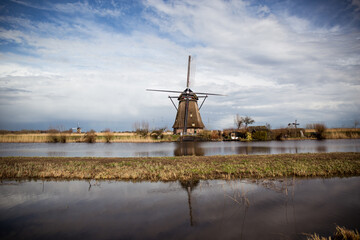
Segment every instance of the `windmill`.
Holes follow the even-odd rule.
[[[177,111],[177,113],[173,127],[174,134],[188,135],[200,133],[204,128],[205,126],[202,121],[201,116],[199,112],[204,103],[206,99],[209,95],[222,96],[225,95],[211,93],[193,92],[190,88],[190,72],[191,56],[189,56],[188,63],[187,80],[186,85],[186,89],[183,91],[160,90],[158,89],[145,89],[148,91],[153,91],[173,93],[180,93],[180,96],[168,96]],[[178,108],[175,104],[173,100],[175,97],[179,101]],[[204,99],[203,100],[199,108],[198,103],[197,103],[200,97]]]

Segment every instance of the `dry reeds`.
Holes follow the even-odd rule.
[[[333,238],[331,237],[322,237],[316,234],[311,235],[306,239],[311,240],[333,240],[331,239],[338,240],[360,240],[360,235],[358,231],[356,230],[351,230],[347,229],[344,227],[337,226]]]
[[[37,134],[10,134],[0,135],[0,142],[7,143],[15,142],[20,143],[25,143],[29,142],[38,143],[45,142],[49,142],[50,135],[54,135],[52,134],[44,133],[41,133]],[[61,136],[56,135],[56,141],[59,142],[61,141],[57,138]]]
[[[60,142],[65,142],[69,143],[74,142],[86,142],[85,133],[39,133],[37,134],[6,134],[0,135],[0,142],[5,143],[30,143]],[[166,134],[164,133],[162,139],[155,139],[149,136],[143,137],[137,135],[133,133],[115,133],[111,132],[109,133],[106,132],[102,133],[96,133],[96,142],[153,142],[176,141],[179,136]]]

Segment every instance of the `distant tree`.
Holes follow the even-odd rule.
[[[245,128],[247,128],[247,126],[254,123],[255,121],[250,117],[246,116],[243,120],[245,125]]]
[[[236,114],[234,121],[235,124],[237,129],[240,129],[242,126],[244,122],[244,118],[242,117],[238,114]]]
[[[59,130],[58,130],[54,128],[49,128],[47,131],[47,133],[59,133]]]

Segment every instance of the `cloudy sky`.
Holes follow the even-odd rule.
[[[0,5],[0,129],[44,129],[60,126],[66,129],[77,126],[78,121],[84,129],[102,130],[108,128],[118,131],[131,130],[134,122],[147,121],[151,127],[167,127],[171,129],[176,113],[166,93],[146,92],[147,88],[182,90],[186,88],[187,60],[189,54],[196,58],[191,86],[194,91],[227,94],[225,97],[209,97],[201,110],[203,121],[208,129],[218,129],[233,127],[235,114],[252,117],[257,125],[271,124],[272,128],[283,127],[297,119],[303,128],[309,123],[323,122],[329,127],[354,126],[354,120],[360,120],[360,0],[265,0],[249,1],[233,0],[165,1],[161,0],[115,1],[53,1],[1,0]]]

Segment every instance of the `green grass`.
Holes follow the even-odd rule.
[[[5,179],[28,178],[49,178],[72,179],[108,179],[131,180],[171,181],[178,180],[203,179],[230,179],[253,178],[307,177],[360,176],[360,153],[310,153],[307,154],[250,155],[204,156],[163,157],[145,158],[99,158],[85,157],[81,158],[73,157],[0,157],[0,178]]]

